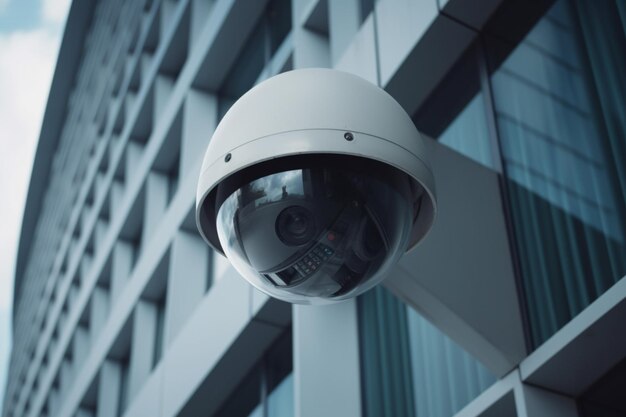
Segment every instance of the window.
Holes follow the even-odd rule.
[[[415,311],[404,304],[383,288],[379,286],[358,298],[361,357],[363,407],[366,416],[451,417],[492,384],[496,379],[484,367]]]
[[[488,129],[487,116],[487,104],[486,97],[489,93],[484,90],[485,81],[481,81],[481,74],[480,61],[482,54],[478,45],[474,45],[461,57],[441,84],[432,94],[415,114],[412,118],[418,130],[455,150],[484,165],[492,168],[496,167],[492,150],[493,140]]]
[[[292,417],[294,413],[294,401],[292,364],[292,333],[290,329],[280,337],[235,390],[214,417]]]
[[[239,54],[219,92],[218,115],[220,119],[238,98],[254,86],[262,72],[291,30],[291,0],[271,0]]]
[[[526,294],[533,345],[538,346],[626,274],[626,83],[623,76],[626,72],[626,37],[617,2],[588,2],[577,0],[560,0],[555,3],[517,45],[505,56],[500,52],[507,49],[506,42],[489,38],[492,73],[491,79],[496,119],[522,278]]]
[[[475,45],[469,49],[412,118],[419,130],[486,166],[502,172],[503,190],[519,277],[521,284],[531,345],[536,348],[626,274],[626,98],[626,83],[622,74],[626,73],[626,40],[623,17],[624,9],[619,2],[590,3],[580,0],[559,0],[552,4],[524,8],[524,16],[508,9],[496,14],[486,26]]]

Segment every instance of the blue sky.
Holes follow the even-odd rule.
[[[11,342],[11,311],[15,260],[24,205],[35,150],[63,28],[70,0],[0,0],[0,195],[4,196],[0,207],[0,412],[2,408]]]

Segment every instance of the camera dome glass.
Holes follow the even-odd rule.
[[[366,167],[317,167],[287,170],[252,180],[234,188],[217,191],[224,196],[217,201],[217,231],[222,248],[237,270],[254,286],[272,296],[289,302],[311,304],[344,299],[360,294],[378,283],[406,250],[412,223],[420,202],[414,198],[407,175],[391,167],[374,163]]]

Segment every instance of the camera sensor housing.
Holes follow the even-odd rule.
[[[214,249],[228,257],[238,271],[253,285],[272,296],[289,302],[307,304],[337,301],[358,295],[380,282],[405,252],[416,245],[433,225],[436,207],[433,176],[428,165],[423,140],[407,114],[395,100],[381,89],[354,75],[327,69],[303,69],[280,74],[261,83],[242,96],[225,115],[216,130],[205,155],[197,191],[196,219],[201,235]]]

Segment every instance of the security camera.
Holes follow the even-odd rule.
[[[361,294],[381,281],[405,252],[416,245],[426,234],[433,224],[436,208],[434,179],[425,156],[425,144],[410,118],[398,103],[383,90],[354,75],[330,69],[303,69],[283,73],[261,83],[242,96],[224,116],[214,133],[204,158],[197,190],[196,220],[200,233],[210,246],[230,260],[238,272],[254,286],[273,297],[293,303],[314,304],[343,300]]]

